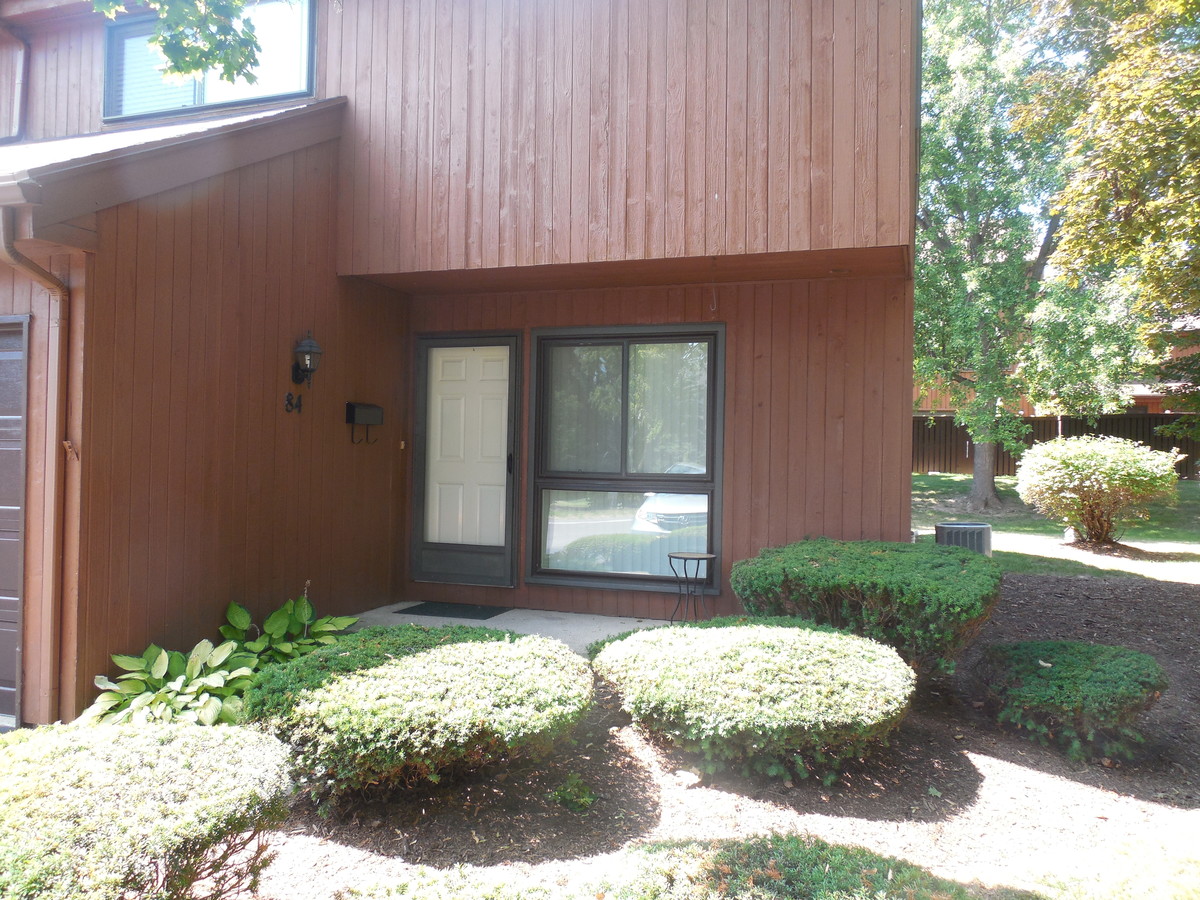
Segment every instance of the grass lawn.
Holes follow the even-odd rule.
[[[957,505],[968,494],[971,484],[970,475],[914,475],[912,482],[912,527],[919,532],[932,532],[936,523],[952,521],[976,521],[992,525],[993,532],[1061,538],[1063,524],[1046,519],[1021,502],[1017,494],[1015,477],[997,477],[997,487],[1004,504],[1003,509],[979,513],[968,513]],[[1120,536],[1120,540],[1135,542],[1161,542],[1196,545],[1200,560],[1200,481],[1180,481],[1176,503],[1158,503],[1151,506],[1149,519],[1132,523]],[[1129,572],[1069,560],[1016,552],[996,551],[993,556],[1007,571],[1020,574],[1122,576],[1138,577]]]

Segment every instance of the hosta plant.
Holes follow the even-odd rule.
[[[233,601],[226,609],[227,623],[219,628],[223,637],[236,642],[241,649],[254,655],[264,662],[281,662],[305,656],[320,647],[336,642],[340,633],[358,621],[356,616],[325,616],[318,619],[313,606],[307,595],[308,584],[298,599],[285,601],[284,605],[267,616],[261,628],[255,625],[249,610]]]
[[[227,641],[216,647],[208,640],[202,640],[187,654],[150,645],[140,656],[112,655],[113,662],[125,672],[114,681],[103,675],[97,676],[94,683],[103,691],[80,718],[83,722],[136,723],[159,722],[180,722],[207,725],[238,722],[241,717],[243,693],[253,683],[256,657],[239,651],[234,641]]]

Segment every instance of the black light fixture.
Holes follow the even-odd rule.
[[[294,349],[294,361],[292,369],[292,382],[298,385],[303,384],[311,385],[311,376],[318,369],[320,358],[324,352],[313,338],[310,330],[306,338],[298,342]]]

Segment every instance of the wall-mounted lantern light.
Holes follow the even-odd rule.
[[[308,384],[311,388],[311,376],[318,368],[320,359],[323,353],[322,349],[313,338],[310,330],[306,338],[298,342],[294,349],[294,361],[292,369],[292,379],[294,384]]]

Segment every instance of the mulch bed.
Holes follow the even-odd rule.
[[[739,820],[720,827],[747,833],[778,827],[777,819],[755,822],[756,809],[780,810],[905,823],[938,823],[973,804],[983,778],[968,754],[982,754],[1127,797],[1184,809],[1200,808],[1200,650],[1195,639],[1200,618],[1200,586],[1129,578],[1007,576],[996,612],[962,660],[955,675],[924,686],[914,710],[888,748],[870,761],[851,767],[833,787],[802,781],[797,783],[724,777],[704,782],[708,787],[747,798]],[[519,764],[399,800],[361,804],[340,817],[325,819],[302,807],[296,811],[285,830],[376,856],[435,866],[539,863],[596,856],[651,833],[663,840],[662,778],[689,777],[690,760],[666,748],[651,748],[657,759],[640,758],[628,719],[611,696],[604,694],[572,742],[546,761]],[[1035,639],[1068,639],[1120,645],[1151,653],[1167,671],[1171,686],[1143,721],[1147,742],[1135,761],[1081,764],[996,726],[981,709],[981,694],[970,673],[985,644]],[[562,807],[549,794],[575,773],[599,796],[586,816]],[[691,837],[703,829],[703,805],[692,823],[681,818],[680,836]]]

